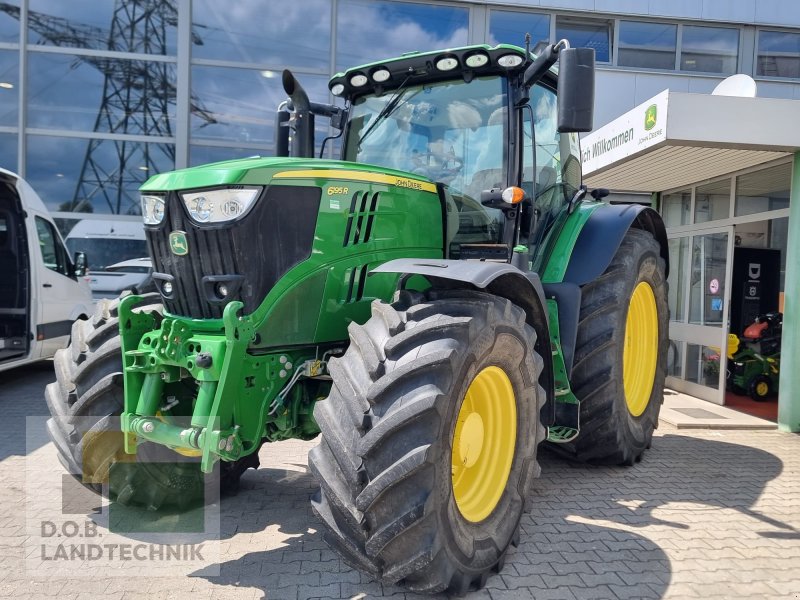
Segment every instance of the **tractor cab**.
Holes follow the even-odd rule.
[[[445,257],[509,261],[514,248],[524,247],[529,260],[519,261],[527,269],[560,212],[582,188],[578,131],[591,130],[591,104],[585,100],[592,97],[593,71],[585,49],[567,49],[565,43],[548,47],[535,62],[524,49],[513,46],[481,46],[436,53],[408,53],[396,59],[354,68],[331,78],[330,91],[345,100],[346,108],[335,115],[343,130],[342,160],[402,171],[436,182],[445,206]],[[550,69],[559,53],[580,53],[582,57],[562,62],[561,87],[573,91],[573,97],[558,100],[556,72]],[[295,139],[307,134],[299,124],[304,117],[296,108],[304,102],[295,102]],[[331,108],[312,104],[310,113],[332,114]],[[297,92],[298,85],[292,80],[287,93]],[[297,140],[297,145],[308,148],[314,144]],[[288,128],[279,128],[279,136],[287,136]]]

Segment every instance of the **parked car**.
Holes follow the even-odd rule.
[[[92,269],[89,273],[89,283],[91,287],[93,299],[98,300],[102,298],[115,298],[126,291],[138,294],[156,290],[152,276],[152,264],[150,258],[138,258],[120,262],[109,266],[101,270]]]
[[[28,183],[12,172],[0,168],[0,275],[0,371],[53,356],[57,350],[68,345],[73,321],[92,315],[92,298],[86,275],[87,255],[79,251],[70,256],[55,224],[42,201]]]

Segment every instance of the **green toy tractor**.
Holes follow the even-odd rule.
[[[747,394],[754,400],[762,402],[778,392],[780,376],[780,354],[782,334],[782,313],[770,312],[756,317],[753,323],[746,328],[740,338],[734,334],[729,334],[729,338],[735,338],[734,348],[729,348],[729,369],[727,375],[728,387],[738,394]]]
[[[537,474],[537,447],[544,440],[577,461],[632,465],[649,446],[662,399],[667,339],[667,239],[661,218],[650,208],[599,202],[607,192],[583,187],[578,132],[591,130],[594,89],[594,52],[561,42],[535,56],[516,46],[477,46],[405,55],[348,70],[332,78],[329,91],[344,101],[344,107],[312,103],[288,70],[282,80],[290,99],[278,113],[277,157],[229,161],[153,176],[142,188],[143,217],[158,293],[101,303],[94,318],[74,324],[71,346],[55,357],[57,381],[48,387],[49,431],[69,472],[119,502],[156,508],[185,506],[199,498],[207,476],[231,488],[247,468],[257,467],[262,442],[321,437],[308,462],[321,487],[312,504],[330,544],[350,564],[386,581],[424,592],[462,592],[481,585],[519,539],[520,518]],[[314,116],[341,131],[341,160],[315,159]]]

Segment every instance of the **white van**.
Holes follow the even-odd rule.
[[[0,168],[0,371],[53,356],[58,348],[67,347],[73,322],[80,318],[87,318],[93,313],[91,293],[85,277],[86,255],[79,253],[70,257],[58,230],[43,203],[34,190],[22,179],[14,173]]]
[[[126,272],[133,283],[147,278],[149,271],[149,260],[142,218],[136,220],[114,219],[95,220],[91,219],[80,220],[66,235],[66,246],[71,253],[84,252],[89,260],[89,283],[95,301],[104,298],[116,298],[122,291],[136,289],[131,285],[127,285]],[[143,263],[135,269],[132,261],[139,261]]]

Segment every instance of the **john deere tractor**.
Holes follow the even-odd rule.
[[[519,538],[520,520],[537,473],[537,448],[543,440],[580,462],[633,465],[650,444],[662,398],[667,338],[667,243],[663,222],[650,207],[601,203],[605,191],[583,187],[578,134],[592,128],[594,53],[560,42],[535,55],[518,46],[473,46],[436,52],[416,52],[337,73],[328,86],[342,106],[313,103],[289,71],[282,75],[288,98],[277,115],[277,157],[241,159],[156,175],[142,187],[142,212],[158,293],[101,303],[93,319],[73,325],[71,347],[56,356],[57,381],[47,387],[50,433],[68,470],[119,503],[180,507],[197,500],[208,477],[224,488],[235,486],[244,469],[257,466],[261,443],[295,438],[320,440],[309,456],[309,466],[321,488],[312,502],[330,544],[348,563],[382,580],[420,591],[458,593],[481,586]],[[316,159],[315,118],[326,118],[339,133],[338,160]]]

